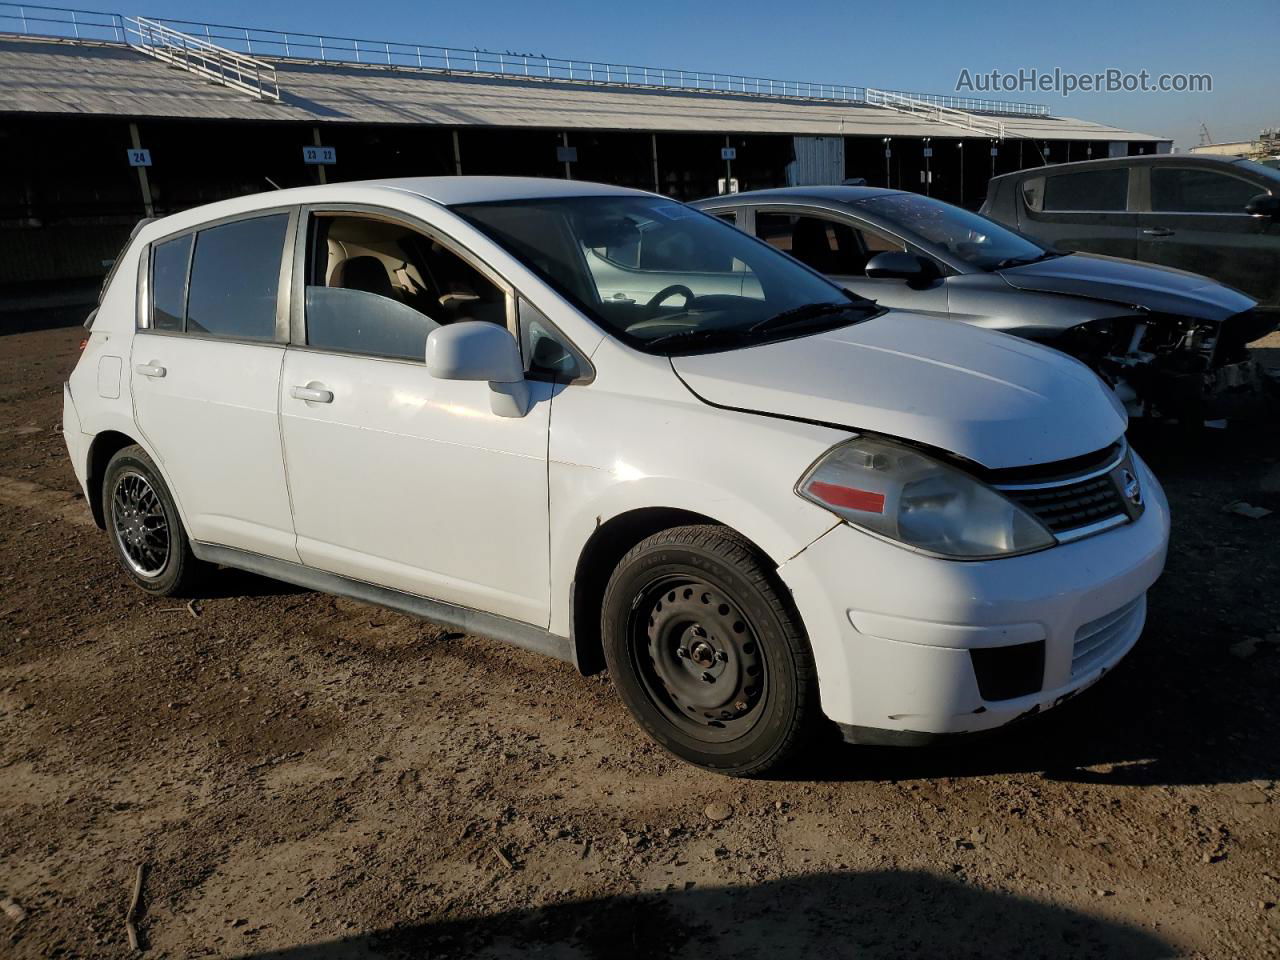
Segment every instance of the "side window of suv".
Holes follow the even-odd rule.
[[[305,301],[306,343],[311,347],[365,355],[424,362],[427,335],[441,325],[462,320],[480,320],[507,326],[507,293],[472,265],[434,239],[400,223],[371,216],[313,214],[309,227]]]
[[[1084,171],[1047,176],[1044,181],[1042,208],[1045,212],[1063,212],[1082,211],[1123,212],[1127,209],[1128,168],[1116,168]]]
[[[1156,212],[1221,213],[1243,214],[1245,205],[1254,197],[1265,191],[1261,187],[1238,178],[1209,170],[1155,166],[1150,171],[1151,209]]]
[[[282,213],[231,222],[196,232],[186,303],[186,331],[218,337],[258,340],[274,340],[277,293],[282,253],[289,215]]]

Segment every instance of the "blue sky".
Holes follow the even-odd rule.
[[[1016,72],[1020,67],[1088,73],[1113,68],[1134,72],[1212,74],[1213,93],[1053,94],[1005,94],[1002,98],[1046,102],[1055,114],[1080,117],[1174,138],[1181,149],[1196,143],[1202,121],[1217,141],[1253,138],[1262,126],[1280,126],[1280,1],[1244,0],[1230,4],[1166,0],[1159,2],[1077,0],[1067,3],[1004,2],[963,4],[914,0],[906,2],[696,3],[661,0],[628,3],[570,0],[437,2],[308,0],[307,4],[212,0],[148,0],[147,7],[102,6],[122,12],[342,35],[740,73],[778,78],[838,82],[935,93],[953,93],[961,70]]]

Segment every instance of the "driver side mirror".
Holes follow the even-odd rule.
[[[912,284],[930,281],[936,277],[936,270],[916,255],[899,251],[889,251],[879,253],[869,259],[865,267],[865,275],[870,278],[900,279]]]
[[[1280,217],[1280,197],[1268,194],[1261,194],[1249,200],[1244,209],[1245,213],[1255,217],[1268,217],[1274,220]]]
[[[529,410],[530,393],[517,343],[507,330],[493,323],[472,320],[455,322],[432,330],[426,339],[425,358],[429,374],[436,379],[449,380],[488,381],[491,393],[491,408],[494,415],[517,418],[523,417]]]

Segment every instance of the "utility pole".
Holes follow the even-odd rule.
[[[931,137],[925,137],[923,140],[923,153],[925,161],[925,178],[926,196],[929,196],[931,191],[931,155],[932,157]]]
[[[957,143],[957,147],[959,152],[959,205],[963,207],[964,189],[964,140],[960,139]]]
[[[891,137],[883,137],[882,141],[884,145],[885,171],[886,172],[885,185],[886,189],[891,189],[891,183],[890,161],[891,157]]]

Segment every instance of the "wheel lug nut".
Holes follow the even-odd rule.
[[[727,662],[727,654],[723,651],[716,651],[715,655],[715,659],[720,663]]]
[[[744,701],[739,701],[735,704],[735,708],[740,712],[744,712],[748,709],[748,704]]]
[[[686,647],[677,647],[676,653],[679,658],[685,659],[689,659],[689,653]]]
[[[701,678],[704,682],[711,683],[715,681],[715,677],[709,672],[704,672],[701,676]]]

